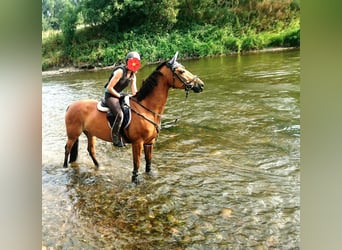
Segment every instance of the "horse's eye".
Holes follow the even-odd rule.
[[[184,70],[179,70],[179,73],[182,74],[186,71]]]

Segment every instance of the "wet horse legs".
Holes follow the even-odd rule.
[[[145,144],[144,147],[144,151],[146,164],[145,171],[146,173],[151,174],[151,168],[152,158],[152,154],[153,144]]]
[[[137,184],[139,183],[138,176],[138,172],[140,164],[140,159],[142,151],[142,143],[139,142],[137,143],[132,144],[133,160],[133,164],[132,181],[133,183]]]
[[[78,154],[78,138],[74,139],[68,138],[67,142],[65,146],[65,154],[63,166],[65,169],[68,165],[68,160],[70,154],[69,164],[70,163],[75,162],[77,158]]]

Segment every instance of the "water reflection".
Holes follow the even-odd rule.
[[[300,140],[299,81],[299,50],[279,53],[223,57],[183,62],[186,67],[201,77],[206,83],[206,90],[198,95],[190,95],[186,102],[184,91],[171,90],[162,123],[162,130],[156,144],[153,158],[155,178],[142,175],[142,183],[137,188],[131,185],[132,158],[131,149],[113,151],[110,145],[98,140],[96,148],[101,169],[95,170],[87,153],[85,138],[81,138],[79,162],[66,170],[62,168],[65,141],[64,122],[63,118],[66,105],[74,100],[84,98],[99,98],[103,91],[103,84],[109,72],[75,73],[43,79],[43,198],[42,203],[43,245],[64,249],[264,249],[272,248],[281,249],[299,248],[299,144]],[[146,66],[139,73],[140,80],[150,74],[155,66]],[[179,121],[174,123],[179,116]]]

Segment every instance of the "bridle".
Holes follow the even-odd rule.
[[[177,77],[182,83],[185,87],[186,95],[187,98],[189,92],[194,86],[192,83],[198,79],[198,76],[195,75],[193,78],[188,81],[187,81],[175,70],[182,65],[177,62],[172,63],[174,64],[167,63],[167,67],[172,70],[173,76],[173,80],[172,87],[175,88],[175,78]]]
[[[188,81],[183,78],[180,74],[176,72],[176,69],[182,65],[176,62],[172,63],[174,64],[167,63],[166,66],[172,71],[173,75],[173,80],[172,87],[174,88],[176,87],[175,82],[176,77],[180,80],[185,87],[186,97],[185,101],[186,101],[188,96],[189,92],[194,86],[192,83],[198,79],[198,76],[195,75],[193,78]],[[156,127],[157,133],[159,133],[161,129],[161,125],[150,119],[136,110],[129,106],[128,106],[132,111],[143,118],[148,121]],[[131,101],[132,100],[142,107],[146,110],[154,115],[161,117],[162,115],[158,113],[157,113],[143,105],[134,98],[130,97]],[[181,116],[180,115],[177,119],[176,117],[175,123],[176,123]],[[183,105],[183,109],[184,107],[186,105]]]
[[[185,108],[187,99],[190,91],[194,86],[192,83],[198,79],[198,76],[194,75],[194,77],[188,81],[185,80],[180,74],[176,72],[176,69],[182,65],[174,61],[174,63],[172,64],[168,63],[167,65],[171,70],[173,74],[173,80],[172,87],[175,88],[175,77],[177,77],[182,83],[185,87],[185,92],[186,94],[184,102],[182,106],[182,110],[179,116],[175,119],[174,123],[178,123],[177,122],[182,116],[184,109]]]

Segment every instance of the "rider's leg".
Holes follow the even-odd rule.
[[[106,94],[105,97],[106,102],[108,106],[111,110],[113,114],[114,118],[115,117],[113,125],[111,130],[112,134],[112,139],[114,146],[123,147],[124,145],[121,139],[120,133],[120,129],[122,124],[123,118],[123,113],[121,109],[119,99],[108,94]]]
[[[121,138],[120,132],[121,124],[122,126],[123,116],[121,109],[120,112],[117,113],[112,127],[112,138],[114,146],[123,147],[124,145]]]

